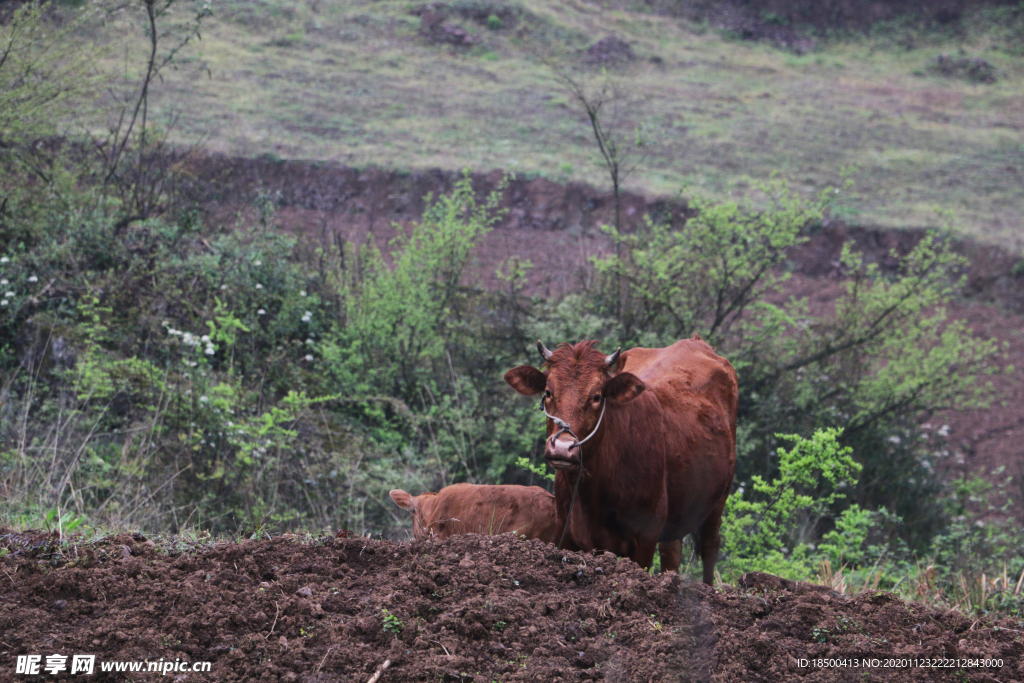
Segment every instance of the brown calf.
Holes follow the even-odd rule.
[[[431,538],[445,539],[452,535],[469,533],[494,534],[513,532],[528,538],[536,538],[549,543],[557,542],[555,498],[552,494],[537,486],[489,485],[476,485],[461,483],[446,487],[437,493],[429,492],[414,497],[402,489],[390,490],[390,496],[399,507],[413,512],[413,531],[416,539]]]

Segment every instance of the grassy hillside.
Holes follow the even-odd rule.
[[[1016,247],[1024,237],[1024,143],[1024,64],[1006,24],[1022,13],[1019,9],[985,10],[965,18],[958,34],[922,33],[905,24],[888,24],[849,39],[803,40],[806,55],[769,44],[729,39],[726,32],[677,18],[613,9],[575,0],[455,1],[443,12],[445,24],[463,27],[473,44],[458,46],[431,37],[414,3],[390,0],[349,0],[345,3],[225,0],[218,5],[198,47],[159,89],[162,106],[182,113],[177,132],[182,140],[204,139],[209,148],[233,154],[315,159],[360,166],[498,168],[607,185],[584,117],[537,56],[546,55],[560,65],[580,66],[590,45],[613,31],[633,47],[635,60],[609,68],[608,76],[635,102],[623,116],[624,132],[640,126],[654,142],[647,160],[627,179],[626,187],[652,193],[675,193],[683,185],[718,198],[745,192],[777,170],[807,194],[842,182],[842,168],[855,167],[855,185],[835,209],[844,220],[867,225],[918,226],[940,223],[935,208],[949,209],[959,230]],[[933,66],[940,53],[955,59],[981,57],[994,68],[995,83],[978,82],[967,75],[942,76]]]

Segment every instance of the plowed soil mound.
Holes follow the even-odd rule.
[[[632,563],[606,554],[568,554],[543,543],[504,536],[465,535],[444,541],[402,543],[354,538],[286,539],[236,544],[183,544],[125,534],[78,546],[32,535],[0,534],[0,646],[0,680],[155,680],[160,674],[101,672],[102,661],[211,661],[210,673],[168,674],[175,681],[368,681],[388,662],[378,681],[809,681],[1024,681],[1024,628],[1016,621],[976,621],[956,612],[943,613],[878,592],[849,599],[821,588],[761,575],[746,575],[742,588],[715,590],[674,575],[649,576]],[[96,654],[96,674],[15,675],[17,655]],[[890,658],[1001,658],[1002,666],[984,668],[963,662],[948,668],[882,668]],[[801,659],[879,659],[878,665],[838,668],[802,666]]]

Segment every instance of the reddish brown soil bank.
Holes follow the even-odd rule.
[[[389,660],[378,681],[790,681],[1024,681],[1024,629],[1016,620],[976,621],[957,613],[942,613],[877,592],[850,600],[825,590],[761,575],[746,575],[743,588],[718,591],[672,575],[649,577],[631,562],[604,555],[564,553],[549,545],[502,536],[460,536],[447,540],[406,543],[329,538],[304,544],[289,539],[200,546],[175,554],[173,542],[161,546],[125,533],[98,544],[57,547],[26,536],[0,533],[0,627],[0,680],[157,680],[158,674],[101,673],[99,663],[109,661],[210,661],[210,673],[171,673],[163,681],[368,681]],[[98,670],[92,675],[15,674],[18,655],[96,654]],[[951,668],[883,668],[889,659],[962,659]],[[877,665],[837,668],[801,666],[802,659],[877,660]],[[963,659],[1002,659],[1002,667],[979,668]]]

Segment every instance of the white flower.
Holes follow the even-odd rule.
[[[258,260],[254,262],[254,266],[260,266],[262,265],[262,261]]]
[[[308,354],[303,358],[307,361],[313,361],[314,359],[313,355]]]
[[[307,323],[311,321],[312,314],[308,311],[307,311],[303,313],[302,322]]]
[[[944,424],[937,432],[939,436],[945,437],[949,435],[950,429],[948,424]]]
[[[225,284],[220,287],[221,290],[227,290],[228,288],[229,287]]]
[[[33,275],[28,278],[28,282],[33,283],[38,282],[38,280],[37,276]]]
[[[260,315],[265,315],[265,310],[261,308],[262,309],[258,309],[257,314]]]
[[[13,298],[15,296],[15,292],[11,291],[7,291],[4,296],[9,298]]]
[[[204,395],[199,398],[199,402],[203,402],[204,403],[209,401],[208,397]]]
[[[257,290],[263,288],[263,285],[258,283],[257,283],[255,287]]]
[[[305,297],[307,296],[307,292],[305,290],[301,290],[303,291],[300,291],[300,296]]]
[[[207,347],[205,350],[205,354],[208,355],[214,355],[216,350],[212,347]]]
[[[0,279],[0,285],[5,285],[9,284],[9,281],[6,279]]]
[[[2,299],[4,300],[0,300],[0,306],[7,306],[8,304],[8,300],[6,299]]]
[[[200,338],[202,342],[210,342],[210,339],[209,335],[204,335],[200,337]]]
[[[901,443],[901,438],[898,436],[893,435],[895,436],[890,436],[888,439],[890,443],[897,444]]]
[[[308,345],[312,345],[315,343],[313,339],[309,338],[308,337],[305,341],[306,344]]]
[[[8,263],[10,260],[7,256],[0,258],[0,263]]]

